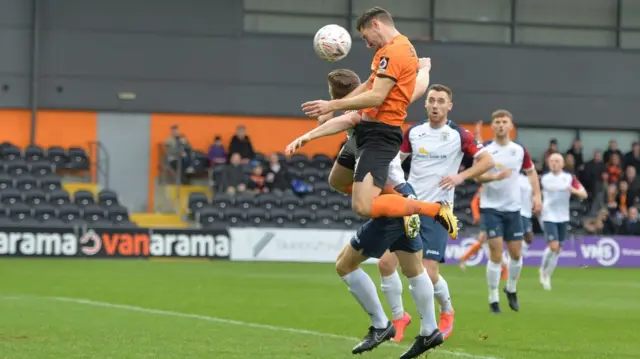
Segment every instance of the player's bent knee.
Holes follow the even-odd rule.
[[[336,271],[338,275],[342,277],[358,269],[361,263],[365,261],[368,258],[364,256],[358,251],[349,245],[346,245],[340,253],[336,262]]]
[[[393,274],[396,270],[398,263],[396,256],[390,252],[386,252],[378,262],[378,266],[381,276],[389,276]]]
[[[411,278],[424,273],[425,269],[422,262],[422,252],[411,253],[399,251],[395,253],[397,253],[398,261],[400,265],[403,275],[407,277],[407,278]]]
[[[439,279],[439,263],[433,260],[429,259],[423,259],[423,265],[427,272],[433,284],[437,283]]]

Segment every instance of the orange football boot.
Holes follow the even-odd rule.
[[[405,312],[403,317],[402,318],[397,320],[393,320],[393,324],[395,328],[396,332],[395,338],[390,339],[394,342],[399,342],[403,339],[404,335],[405,328],[410,324],[412,319],[410,315],[409,314]]]
[[[441,313],[440,315],[439,330],[442,334],[445,340],[446,339],[452,334],[454,324],[454,320],[455,310],[454,312],[453,308],[451,313]]]

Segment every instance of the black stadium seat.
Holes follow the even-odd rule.
[[[79,206],[86,206],[91,204],[95,204],[95,201],[93,193],[89,191],[85,190],[79,190],[74,193],[74,203]]]
[[[281,203],[283,207],[291,211],[295,210],[301,205],[301,201],[300,198],[292,194],[293,195],[284,195],[281,199]]]
[[[227,223],[231,226],[245,226],[247,217],[246,215],[246,211],[238,208],[227,208],[224,212],[224,217]]]
[[[22,160],[14,160],[16,161],[8,162],[6,165],[6,170],[9,175],[15,177],[24,175],[28,173],[29,169],[27,163]]]
[[[15,203],[8,206],[8,216],[11,220],[16,221],[20,221],[25,219],[31,217],[31,207],[23,203]]]
[[[55,175],[48,175],[43,177],[39,180],[40,186],[40,188],[44,190],[45,191],[50,191],[61,190],[62,188],[61,182],[59,177]]]
[[[7,206],[19,203],[22,203],[23,199],[22,200],[22,195],[20,191],[14,188],[8,188],[0,191],[0,202],[3,206]]]
[[[26,191],[37,188],[37,179],[29,174],[28,175],[24,175],[15,179],[15,187],[21,190]]]
[[[314,193],[324,197],[328,196],[333,190],[329,184],[325,181],[320,181],[313,184],[313,189]]]
[[[217,209],[209,207],[206,207],[197,212],[196,217],[197,222],[201,225],[205,227],[214,225],[220,223],[224,224],[224,218],[222,213],[220,209]]]
[[[70,198],[69,193],[65,190],[57,190],[48,193],[48,202],[55,206],[60,206],[71,203],[70,202]]]
[[[97,197],[98,201],[98,204],[104,207],[108,207],[115,206],[119,205],[119,202],[118,197],[116,192],[111,190],[105,189],[104,189],[99,192]]]
[[[310,210],[306,209],[299,209],[294,212],[293,211],[292,217],[293,223],[298,226],[304,227],[306,226],[315,218]]]
[[[4,148],[3,148],[0,154],[0,158],[1,157],[6,161],[14,161],[18,159],[21,159],[22,155],[21,151],[18,147],[14,146],[8,146]]]
[[[14,181],[9,175],[5,174],[0,174],[0,190],[11,188],[14,186]]]
[[[199,192],[194,192],[189,195],[188,202],[188,207],[192,214],[195,214],[206,206],[208,206],[208,198],[206,194],[207,193]]]
[[[265,193],[258,195],[256,198],[257,204],[261,207],[268,210],[275,208],[279,205],[280,199],[275,194],[269,193]]]
[[[57,213],[58,213],[58,217],[65,222],[71,222],[75,220],[80,218],[80,209],[76,206],[72,204],[66,204],[59,207]]]
[[[86,204],[82,209],[82,217],[89,222],[94,222],[105,219],[105,212],[104,208],[100,207],[99,205],[93,204]]]
[[[41,147],[34,145],[29,145],[31,146],[27,146],[24,150],[24,159],[29,162],[33,162],[40,161],[44,159],[45,159],[45,155],[44,151]]]
[[[105,215],[112,223],[119,224],[126,223],[130,222],[129,213],[126,207],[118,205],[106,207],[105,211]]]
[[[56,211],[54,207],[48,204],[44,203],[40,204],[38,204],[33,206],[33,217],[37,220],[41,222],[47,221],[51,218],[56,216],[55,213]]]
[[[333,165],[333,161],[329,156],[322,154],[317,154],[312,157],[311,161],[311,165],[316,168],[323,170],[326,169],[330,169]]]
[[[46,176],[52,174],[53,172],[52,164],[50,162],[46,161],[37,161],[39,162],[34,162],[29,164],[31,174],[35,176],[40,177]]]
[[[309,159],[306,155],[302,154],[294,154],[287,160],[287,164],[292,167],[301,170],[305,168],[310,164],[310,160]]]
[[[260,227],[266,224],[269,218],[268,213],[268,212],[258,208],[250,208],[247,213],[247,217],[248,221],[251,226]]]
[[[250,209],[249,208],[253,207],[256,200],[255,195],[250,193],[240,193],[235,196],[235,199],[236,207],[246,210]]]
[[[65,167],[68,159],[67,155],[65,151],[62,147],[56,146],[51,146],[47,151],[46,157],[49,161],[55,165],[57,169],[61,169]]]
[[[319,182],[323,180],[323,173],[321,170],[311,167],[307,167],[302,170],[302,179],[311,183]]]
[[[212,200],[212,205],[221,209],[224,209],[232,206],[235,204],[234,199],[234,198],[224,193],[216,193],[216,194]]]
[[[303,205],[307,208],[312,209],[310,210],[315,211],[325,207],[326,203],[323,197],[316,195],[311,194],[306,196],[303,199]]]
[[[30,205],[39,205],[47,202],[47,198],[46,195],[42,190],[38,189],[32,189],[24,192],[24,202]]]
[[[270,223],[276,226],[280,227],[286,225],[291,219],[291,215],[285,210],[281,208],[275,208],[271,210],[270,209],[269,215],[270,219]]]
[[[88,170],[90,167],[89,159],[87,154],[83,148],[77,147],[70,147],[68,150],[68,161],[65,167],[72,170]]]

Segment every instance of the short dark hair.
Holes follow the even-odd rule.
[[[328,75],[328,79],[330,90],[330,94],[333,99],[340,99],[344,97],[350,93],[357,88],[360,84],[360,80],[357,74],[351,70],[345,69],[336,69],[338,70],[331,71]]]
[[[501,109],[494,111],[492,114],[492,120],[495,120],[496,118],[507,117],[512,120],[513,120],[513,116],[511,112],[507,110],[503,109]]]
[[[393,25],[393,20],[391,14],[386,10],[380,7],[376,6],[366,11],[361,15],[357,18],[356,25],[356,30],[360,31],[371,24],[371,20],[377,19],[388,24]]]
[[[432,91],[444,92],[447,93],[448,96],[450,101],[454,100],[453,99],[453,94],[451,88],[450,88],[447,86],[440,84],[434,84],[429,87],[427,92]]]

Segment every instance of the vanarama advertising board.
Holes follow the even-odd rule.
[[[224,229],[213,230],[165,229],[131,228],[85,228],[63,227],[50,228],[46,227],[0,227],[0,256],[11,257],[82,257],[111,258],[151,258],[155,257],[186,258],[229,259],[231,246],[228,231]]]

